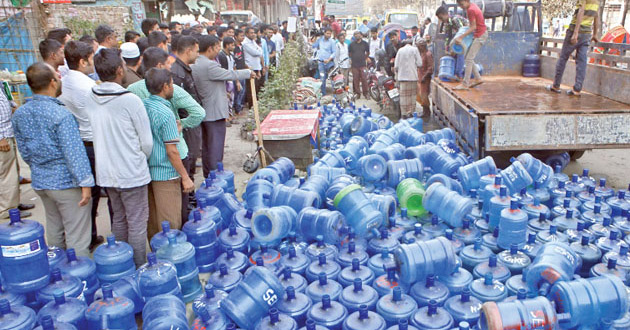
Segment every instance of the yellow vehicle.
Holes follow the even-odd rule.
[[[410,30],[413,26],[420,27],[420,15],[418,12],[407,10],[392,10],[385,13],[385,24],[394,23],[400,24],[406,30]]]

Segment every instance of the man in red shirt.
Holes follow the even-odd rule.
[[[331,30],[332,28],[334,34],[332,35],[337,36],[342,30],[342,28],[338,21],[336,20],[334,15],[330,15],[331,26]]]
[[[473,40],[467,51],[465,59],[465,71],[463,83],[454,88],[460,90],[465,90],[483,83],[481,76],[474,62],[476,56],[483,45],[486,42],[488,35],[483,14],[480,8],[469,0],[457,0],[458,5],[463,9],[467,11],[467,15],[469,20],[469,27],[466,32],[454,39],[454,43],[462,44],[465,37],[473,33]],[[474,80],[472,85],[470,81],[471,72],[474,76]]]

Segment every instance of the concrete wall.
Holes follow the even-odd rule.
[[[121,39],[124,35],[125,30],[132,28],[140,33],[140,22],[146,17],[145,14],[144,6],[140,0],[110,0],[106,1],[98,1],[97,3],[65,4],[46,4],[46,29],[64,26],[64,20],[74,17],[94,22],[100,24],[106,24],[115,29],[118,33]]]
[[[583,89],[589,92],[601,95],[610,99],[624,103],[630,104],[630,93],[627,92],[630,90],[630,71],[614,68],[596,65],[588,64]],[[541,73],[544,78],[550,79],[554,79],[557,58],[541,55]],[[565,69],[562,83],[572,87],[575,80],[575,61],[569,60]]]

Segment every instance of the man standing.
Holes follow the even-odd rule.
[[[149,47],[157,47],[162,49],[168,53],[169,49],[168,48],[168,39],[166,35],[160,31],[154,31],[150,33],[148,37],[148,41]]]
[[[340,24],[336,19],[334,15],[330,15],[330,27],[335,35],[338,35],[342,30],[342,28]]]
[[[119,49],[104,49],[94,56],[95,69],[102,81],[100,85],[94,86],[86,107],[92,129],[96,164],[100,165],[96,169],[96,179],[99,186],[106,187],[113,211],[112,232],[118,240],[128,242],[133,249],[135,266],[143,265],[146,260],[147,223],[149,215],[148,204],[148,185],[151,180],[147,160],[151,154],[153,146],[153,139],[147,112],[140,98],[126,90],[121,85],[125,74],[123,61]]]
[[[468,20],[458,15],[451,17],[449,14],[448,9],[444,6],[440,6],[436,11],[436,15],[443,24],[443,32],[447,35],[444,42],[445,46],[445,53],[455,57],[456,62],[455,67],[455,75],[460,78],[463,78],[464,64],[465,54],[454,54],[451,49],[451,41],[459,29],[464,26],[468,26]]]
[[[278,54],[277,50],[277,46],[273,40],[272,39],[273,35],[273,31],[271,27],[272,26],[266,26],[264,29],[264,35],[267,46],[269,50],[269,66],[276,66],[276,62]]]
[[[252,70],[256,73],[257,85],[259,85],[259,82],[262,76],[263,50],[261,46],[256,43],[256,33],[254,27],[247,27],[245,32],[246,36],[242,44],[244,55],[245,62],[247,67]],[[252,92],[248,85],[247,90],[247,96],[250,106],[252,103]]]
[[[368,32],[369,34],[370,30],[367,24],[368,24],[368,21],[364,19],[361,25],[359,25],[358,30],[361,34],[362,37],[368,37]]]
[[[317,40],[313,46],[314,49],[317,49],[318,69],[320,76],[321,81],[322,79],[321,91],[322,95],[326,95],[326,83],[328,76],[328,70],[335,64],[332,62],[336,55],[336,44],[334,39],[332,39],[332,30],[327,27],[324,31],[324,35]]]
[[[368,90],[369,86],[368,86],[365,72],[367,64],[366,61],[370,61],[369,56],[370,51],[369,46],[363,39],[361,36],[361,32],[355,31],[354,35],[355,39],[349,46],[349,56],[351,60],[352,73],[353,77],[353,90],[359,100],[361,93],[360,87],[362,86],[363,96],[367,99],[369,99]]]
[[[289,40],[289,32],[287,31],[288,21],[286,21],[286,20],[282,22],[282,33],[281,31],[282,37],[283,37],[285,42],[288,42]]]
[[[488,37],[487,28],[485,24],[485,20],[482,12],[476,4],[470,2],[470,0],[457,0],[458,5],[463,9],[467,11],[467,15],[470,25],[468,30],[458,37],[454,39],[454,43],[462,44],[464,38],[472,33],[474,38],[467,52],[465,59],[465,69],[463,83],[455,87],[456,90],[465,90],[483,83],[481,76],[474,61],[478,53]],[[471,72],[474,75],[475,79],[471,85],[470,81]]]
[[[234,59],[232,55],[234,48],[234,39],[230,37],[224,37],[222,41],[223,48],[222,48],[217,57],[218,62],[222,68],[229,71],[234,70]],[[233,110],[234,97],[235,89],[235,84],[238,80],[234,81],[226,81],[226,91],[228,95],[229,117],[227,121],[226,126],[230,127],[234,115]]]
[[[64,53],[64,45],[57,41],[53,39],[45,39],[39,43],[39,50],[41,55],[44,62],[48,64],[57,72],[59,71],[59,67],[64,65],[65,60]]]
[[[202,147],[203,171],[206,178],[212,170],[217,170],[217,162],[222,162],[223,158],[226,128],[225,120],[229,115],[228,99],[225,87],[225,81],[242,80],[255,77],[255,73],[250,70],[243,70],[231,71],[221,68],[215,59],[222,48],[218,38],[211,36],[202,36],[199,40],[199,50],[201,55],[192,67],[192,73],[207,116],[202,123]]]
[[[388,75],[394,77],[394,72],[392,69],[399,47],[399,37],[396,31],[393,31],[388,34],[389,38],[389,42],[386,47],[386,58],[385,69]]]
[[[148,19],[144,19],[141,23],[141,29],[143,33],[147,38],[151,32],[155,31],[159,31],[159,22],[154,18],[146,18]]]
[[[61,82],[58,75],[49,64],[39,62],[32,65],[26,70],[27,82],[33,93],[33,100],[25,104],[16,111],[12,120],[15,136],[21,155],[32,171],[32,187],[41,199],[46,210],[46,240],[48,245],[75,249],[78,256],[88,256],[89,252],[91,225],[90,217],[91,205],[91,189],[94,185],[94,180],[87,155],[79,134],[79,129],[73,115],[56,99],[61,93]]]
[[[394,67],[396,71],[396,79],[399,83],[400,89],[400,100],[401,118],[405,119],[411,116],[414,111],[415,113],[418,76],[418,70],[416,70],[422,66],[422,60],[418,48],[414,47],[411,40],[405,40],[403,43],[404,46],[398,51],[395,60]]]
[[[433,57],[432,53],[428,49],[427,44],[425,40],[420,40],[415,44],[421,56],[422,66],[418,69],[419,87],[420,93],[419,97],[423,110],[422,118],[427,118],[430,113],[429,103],[430,85],[433,72]]]
[[[285,46],[285,43],[282,36],[279,32],[278,27],[274,25],[273,27],[272,25],[272,35],[271,40],[275,43],[276,49],[276,65],[280,65],[280,56]]]
[[[572,89],[566,92],[570,96],[580,96],[586,73],[588,46],[591,41],[598,42],[598,36],[599,15],[598,17],[599,4],[599,0],[579,0],[570,25],[566,32],[566,35],[563,43],[562,50],[556,65],[556,71],[553,85],[547,88],[551,91],[561,93],[560,86],[567,61],[573,52],[576,51],[576,74],[575,83]]]
[[[350,64],[350,60],[348,50],[348,46],[346,43],[345,32],[341,32],[337,37],[335,57],[335,65],[339,67],[341,72],[344,76],[344,86],[348,86],[349,78]]]
[[[375,26],[370,30],[369,47],[369,54],[370,62],[376,65],[376,53],[379,48],[380,50],[380,40],[378,37],[378,30]]]
[[[153,146],[151,154],[148,160],[151,182],[148,189],[149,211],[148,237],[151,237],[161,230],[160,222],[167,218],[173,228],[181,228],[182,219],[181,206],[181,192],[188,193],[194,190],[194,184],[182,162],[177,147],[179,139],[179,134],[177,122],[168,99],[173,97],[173,84],[170,72],[165,69],[152,68],[147,72],[145,82],[151,96],[143,101],[150,122],[153,139]]]
[[[14,133],[11,122],[12,112],[11,105],[4,92],[0,89],[0,197],[0,219],[4,219],[9,218],[8,210],[19,207],[21,218],[31,217],[31,213],[23,210],[34,208],[34,204],[24,205],[20,204],[20,186],[18,162]]]
[[[142,59],[139,48],[137,44],[132,42],[126,42],[121,45],[121,55],[124,60],[126,65],[125,70],[125,75],[122,86],[125,88],[134,83],[143,79],[139,72],[142,63]]]
[[[235,70],[242,70],[247,69],[245,61],[245,56],[242,45],[245,35],[243,30],[237,29],[235,32],[235,45],[234,49],[233,54],[235,65]],[[234,101],[234,110],[237,115],[242,111],[244,104],[244,100],[246,92],[247,86],[247,80],[241,80],[236,82],[236,93]]]
[[[92,88],[97,83],[87,75],[94,73],[94,51],[91,45],[81,42],[71,41],[67,43],[64,51],[69,71],[61,80],[62,84],[62,93],[59,99],[74,116],[78,124],[80,137],[85,147],[92,173],[95,173],[95,157],[93,145],[93,137],[92,130],[86,108],[86,101],[90,96]],[[103,242],[103,238],[97,235],[96,219],[101,189],[97,184],[91,190],[92,200],[91,211],[92,235],[90,249]]]
[[[118,46],[117,35],[115,31],[110,27],[106,25],[99,25],[95,31],[95,35],[96,39],[99,44],[99,46],[96,52],[97,53],[104,48],[115,48]]]

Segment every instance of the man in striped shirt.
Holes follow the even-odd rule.
[[[553,85],[547,87],[547,89],[553,92],[560,93],[561,91],[560,86],[567,61],[572,53],[576,50],[576,74],[575,83],[572,90],[567,91],[568,96],[580,96],[584,79],[586,74],[587,56],[589,45],[591,41],[598,42],[598,32],[599,18],[598,14],[599,4],[599,0],[577,0],[577,7],[575,11],[570,25],[566,33],[562,49],[556,65],[556,71]]]
[[[143,100],[149,118],[153,139],[153,149],[148,161],[151,180],[148,191],[149,205],[149,211],[148,236],[151,237],[159,231],[161,220],[168,220],[172,228],[181,228],[182,219],[181,210],[181,192],[188,193],[195,188],[181,159],[177,146],[179,140],[181,127],[178,123],[168,100],[172,98],[174,90],[172,79],[169,70],[152,68],[145,75],[146,86],[151,96]]]

